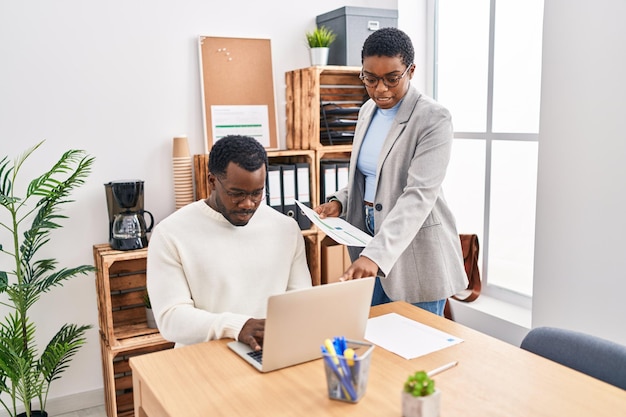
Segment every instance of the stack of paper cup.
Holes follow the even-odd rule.
[[[182,135],[173,138],[173,154],[172,158],[176,209],[178,209],[189,203],[193,202],[194,196],[193,187],[192,164],[192,158],[189,150],[187,137]]]

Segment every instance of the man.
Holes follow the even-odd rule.
[[[267,299],[271,295],[294,289],[312,286],[306,259],[304,241],[297,222],[264,204],[267,163],[267,155],[262,145],[250,136],[225,136],[215,143],[210,153],[208,166],[209,198],[183,207],[162,221],[154,228],[148,248],[147,269],[147,284],[158,327],[163,337],[179,346],[223,338],[233,338],[249,345],[256,350],[262,349]]]

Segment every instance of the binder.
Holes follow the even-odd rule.
[[[282,213],[296,220],[296,213],[297,209],[295,201],[296,199],[296,180],[295,165],[289,164],[279,164],[280,170],[281,196],[282,196]]]
[[[276,165],[269,165],[268,168],[266,180],[267,196],[267,204],[278,211],[282,213],[283,211],[282,199],[281,184],[281,173],[280,166]]]
[[[348,185],[349,167],[349,161],[347,160],[343,162],[336,162],[337,186],[337,190],[341,190]]]
[[[297,200],[304,204],[307,207],[311,208],[310,177],[310,164],[305,162],[295,164],[296,182],[296,192]],[[306,230],[311,228],[311,222],[301,209],[296,208],[296,218],[301,230]]]
[[[337,184],[336,163],[332,162],[328,162],[322,161],[320,164],[320,202],[326,202],[328,198],[337,191]]]

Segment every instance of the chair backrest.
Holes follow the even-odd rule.
[[[522,341],[521,348],[539,355],[623,389],[626,389],[626,346],[594,336],[574,331],[550,327],[538,327],[530,331]]]

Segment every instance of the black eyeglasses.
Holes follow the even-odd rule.
[[[379,77],[372,75],[365,75],[362,70],[359,76],[363,83],[368,87],[376,87],[381,79],[384,85],[388,88],[392,88],[397,86],[400,82],[402,78],[404,78],[413,64],[409,64],[401,76],[389,76]]]
[[[215,177],[231,200],[232,204],[239,204],[248,198],[254,203],[257,204],[261,202],[266,196],[265,189],[258,190],[251,192],[245,192],[241,191],[235,192],[228,191],[217,175]]]

